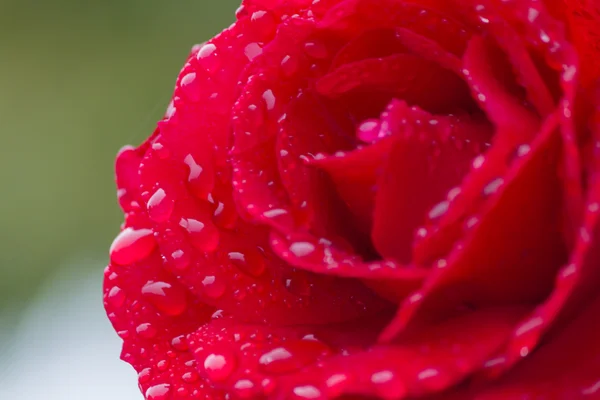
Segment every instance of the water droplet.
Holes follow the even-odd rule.
[[[276,21],[272,14],[268,12],[264,11],[256,11],[251,15],[250,19],[252,23],[252,29],[256,34],[261,36],[266,37],[274,33],[277,26]]]
[[[265,271],[266,265],[263,254],[257,249],[250,249],[242,252],[232,252],[228,253],[228,258],[231,263],[238,268],[249,275],[257,277],[262,275]]]
[[[227,379],[231,375],[234,370],[236,366],[236,362],[235,358],[231,355],[227,354],[212,353],[207,356],[204,361],[203,366],[208,378],[214,381],[222,381]]]
[[[151,339],[155,337],[157,333],[157,329],[153,327],[150,323],[142,323],[136,327],[136,333],[141,337],[147,339]]]
[[[189,167],[188,186],[194,196],[202,200],[206,200],[209,194],[213,191],[215,183],[214,175],[211,163],[206,163],[204,168],[195,161],[194,157],[189,153],[184,159],[184,163]]]
[[[171,263],[174,268],[180,271],[187,269],[191,263],[191,257],[187,253],[180,249],[172,252],[171,257]]]
[[[187,383],[192,383],[196,382],[199,378],[199,374],[194,371],[190,371],[185,373],[182,375],[182,380]]]
[[[200,83],[198,79],[196,79],[196,73],[192,72],[183,76],[180,81],[180,86],[183,96],[193,102],[199,101],[201,97],[201,88]]]
[[[287,55],[282,59],[281,64],[281,68],[284,76],[286,77],[290,77],[294,75],[299,69],[299,64],[298,60],[294,57]]]
[[[379,120],[374,119],[370,119],[365,121],[360,124],[357,130],[357,135],[360,140],[366,143],[370,143],[375,142],[378,138],[380,130],[380,125]]]
[[[112,263],[120,265],[128,265],[142,260],[149,256],[156,246],[156,242],[153,236],[153,231],[149,229],[140,229],[136,230],[132,228],[126,228],[115,238],[110,248],[110,259]]]
[[[169,365],[169,364],[168,360],[162,360],[158,362],[156,366],[157,370],[163,372],[168,369]]]
[[[441,217],[448,211],[450,203],[447,201],[442,201],[433,207],[430,211],[428,215],[429,219],[433,220],[437,219]]]
[[[213,73],[217,71],[220,66],[220,60],[216,52],[217,48],[214,44],[208,43],[201,47],[197,54],[197,59],[201,64],[209,73]]]
[[[215,299],[221,297],[225,293],[226,287],[225,283],[220,279],[213,275],[210,275],[205,277],[202,281],[204,292],[208,297]]]
[[[120,288],[116,286],[113,286],[107,295],[107,301],[112,307],[117,308],[121,307],[124,303],[126,298],[124,291]]]
[[[504,182],[503,178],[500,177],[493,180],[484,187],[483,192],[484,196],[489,196],[496,193],[501,186],[502,186]]]
[[[176,337],[172,339],[171,344],[171,345],[175,350],[180,351],[187,351],[189,348],[185,335],[181,335]]]
[[[169,219],[172,214],[174,207],[174,201],[166,196],[166,192],[162,189],[158,189],[151,197],[148,201],[147,205],[148,213],[150,219],[157,223],[165,222]]]
[[[284,346],[277,347],[263,354],[259,359],[260,368],[266,373],[271,374],[284,374],[301,368],[316,361],[320,356],[330,353],[330,349],[321,342],[312,340],[297,340],[286,342]]]
[[[159,384],[150,387],[147,389],[145,395],[147,400],[167,400],[170,395],[170,384]]]
[[[170,156],[170,152],[163,144],[156,142],[151,145],[152,149],[160,159],[166,159]],[[173,114],[175,109],[173,106],[172,108],[172,112]]]
[[[269,89],[264,92],[262,96],[263,99],[267,108],[268,111],[272,110],[275,106],[276,102],[276,98],[272,90]]]
[[[479,155],[473,159],[472,166],[475,169],[479,169],[483,164],[485,160],[485,156],[481,155]]]
[[[138,380],[140,384],[143,384],[149,381],[151,377],[151,368],[145,368],[141,370],[138,375]]]
[[[212,252],[218,247],[219,241],[219,231],[211,222],[207,221],[206,223],[193,219],[182,219],[179,225],[188,231],[191,242],[194,247],[201,251],[208,252]]]
[[[320,59],[324,59],[328,57],[328,52],[326,46],[320,42],[313,41],[309,42],[305,42],[304,49],[307,55],[313,58]]]
[[[245,56],[247,57],[249,61],[251,61],[256,57],[262,54],[262,47],[257,43],[250,43],[245,47],[244,52]]]
[[[308,242],[294,242],[289,246],[289,250],[297,257],[305,257],[312,254],[316,249],[314,245],[312,243]]]
[[[233,387],[236,398],[243,399],[251,399],[256,397],[258,393],[258,389],[255,384],[251,380],[247,379],[241,379],[236,382]]]
[[[294,399],[318,399],[322,398],[322,394],[320,390],[316,387],[312,385],[305,385],[301,386],[298,386],[293,389]]]
[[[148,299],[153,306],[159,311],[170,316],[174,316],[181,315],[186,309],[187,305],[185,292],[181,289],[165,282],[159,282],[150,281],[144,285],[141,291],[143,296]]]
[[[401,381],[392,371],[388,370],[384,370],[372,374],[371,378],[371,382],[377,386],[377,391],[379,395],[385,398],[401,398],[405,396],[407,391],[404,385]]]

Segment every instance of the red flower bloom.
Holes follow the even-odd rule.
[[[194,47],[179,76],[171,105],[152,136],[138,148],[124,147],[116,161],[120,205],[126,214],[122,233],[114,241],[104,284],[104,301],[109,318],[124,342],[122,357],[138,371],[140,387],[148,400],[185,399],[329,399],[346,396],[394,399],[418,397],[500,399],[530,397],[570,399],[600,396],[600,264],[600,98],[594,91],[600,72],[600,8],[594,0],[247,0],[237,12],[237,22],[204,45]]]

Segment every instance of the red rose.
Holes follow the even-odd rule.
[[[561,399],[600,398],[600,220],[600,98],[594,90],[600,73],[600,6],[593,0],[247,0],[237,13],[237,22],[204,45],[195,46],[179,76],[171,105],[154,133],[139,148],[124,147],[116,161],[119,202],[125,213],[124,227],[112,245],[103,287],[108,316],[124,342],[122,357],[138,371],[141,390],[149,400],[184,399],[320,399],[368,397],[386,399],[425,397],[465,399],[552,398]]]

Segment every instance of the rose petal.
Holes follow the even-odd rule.
[[[515,320],[523,313],[521,309],[484,310],[468,313],[441,323],[429,326],[396,344],[387,346],[377,346],[367,351],[335,356],[323,360],[320,365],[314,366],[285,379],[284,384],[274,398],[280,399],[289,398],[294,389],[303,386],[312,386],[323,395],[322,398],[336,398],[341,395],[352,394],[388,399],[399,399],[416,396],[421,396],[443,390],[455,384],[481,365],[488,354],[492,353],[502,342]]]
[[[418,316],[440,316],[460,306],[478,307],[495,304],[533,303],[542,299],[550,292],[554,273],[566,262],[568,253],[560,231],[560,201],[547,201],[560,198],[560,182],[552,169],[558,159],[560,148],[560,143],[557,130],[550,130],[536,140],[530,153],[516,162],[501,183],[482,195],[492,196],[483,212],[477,216],[478,222],[466,227],[465,240],[456,246],[447,259],[437,263],[437,269],[424,284],[423,288],[408,298],[401,307],[397,317],[381,336],[383,340],[390,340]]]
[[[486,123],[478,122],[467,117],[434,117],[430,114],[400,102],[393,102],[387,109],[386,122],[400,138],[394,143],[383,172],[379,180],[374,211],[374,222],[372,236],[376,248],[383,257],[406,263],[411,261],[412,241],[417,229],[425,220],[427,211],[446,197],[447,193],[459,184],[470,167],[473,158],[482,152],[491,136],[489,127]]]

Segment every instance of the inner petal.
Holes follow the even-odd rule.
[[[378,190],[375,201],[372,240],[379,253],[384,257],[407,263],[411,261],[412,243],[416,230],[426,218],[427,211],[431,209],[429,217],[436,218],[436,213],[443,214],[449,203],[444,198],[457,194],[452,189],[459,184],[471,166],[472,160],[486,148],[492,136],[492,128],[485,119],[467,116],[440,116],[434,117],[423,111],[400,102],[394,102],[388,109],[388,121],[399,136],[392,149],[382,174],[378,182]]]

